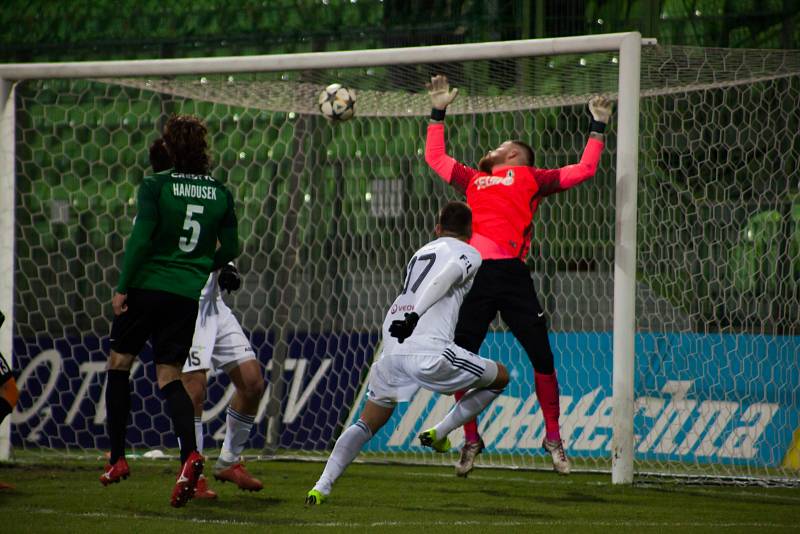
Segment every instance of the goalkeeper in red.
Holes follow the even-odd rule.
[[[570,463],[564,449],[559,430],[559,390],[544,312],[539,303],[526,262],[532,235],[532,218],[539,204],[546,196],[564,191],[594,176],[604,144],[604,131],[612,113],[610,100],[596,95],[588,104],[591,115],[589,138],[579,163],[555,169],[533,168],[534,156],[532,148],[522,141],[508,140],[481,158],[477,169],[464,165],[446,154],[444,124],[446,107],[457,97],[457,89],[451,89],[446,76],[432,77],[428,87],[433,109],[426,139],[426,162],[445,181],[464,194],[473,212],[473,235],[469,243],[481,253],[482,262],[473,286],[462,305],[455,333],[456,345],[477,354],[490,325],[498,312],[527,353],[534,369],[535,389],[545,423],[543,447],[551,456],[555,471],[561,474],[570,473]],[[465,442],[456,471],[457,476],[466,476],[472,470],[475,457],[484,447],[474,420],[465,425]]]
[[[171,505],[182,507],[193,495],[203,468],[203,459],[196,448],[193,404],[181,380],[181,369],[191,349],[199,298],[210,272],[221,268],[238,255],[238,236],[233,197],[224,185],[209,175],[210,159],[208,155],[207,128],[198,118],[191,116],[172,116],[164,127],[163,142],[174,164],[174,168],[145,177],[137,192],[137,214],[131,236],[126,241],[123,267],[112,303],[115,315],[110,334],[111,351],[108,362],[106,400],[111,456],[100,481],[104,486],[128,477],[130,472],[125,456],[125,439],[130,410],[130,368],[147,340],[151,340],[159,390],[164,399],[180,447],[181,467],[171,497]]]

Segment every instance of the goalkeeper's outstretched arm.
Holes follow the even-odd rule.
[[[426,161],[433,170],[448,183],[460,191],[465,192],[470,180],[478,171],[459,162],[447,154],[445,142],[443,122],[447,106],[456,98],[458,90],[454,88],[450,89],[449,83],[446,77],[442,75],[433,76],[430,83],[426,85],[430,96],[432,105],[431,120],[427,130],[425,156]]]
[[[611,101],[605,97],[595,96],[588,103],[589,110],[592,116],[590,127],[589,137],[580,161],[576,164],[569,165],[555,169],[535,169],[534,173],[542,194],[547,195],[567,190],[579,184],[595,175],[604,146],[604,131],[610,119],[612,111]]]

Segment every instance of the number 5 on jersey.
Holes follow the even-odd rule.
[[[189,253],[193,251],[197,245],[199,239],[201,228],[200,222],[191,218],[195,215],[201,215],[205,208],[201,205],[188,204],[186,208],[186,215],[182,229],[191,232],[191,233],[188,237],[182,235],[179,240],[179,248],[184,252]]]

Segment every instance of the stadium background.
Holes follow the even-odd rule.
[[[800,7],[787,0],[763,3],[726,1],[576,2],[541,1],[535,2],[336,2],[97,2],[76,5],[66,14],[58,3],[34,4],[13,1],[0,15],[3,31],[0,60],[8,62],[217,56],[357,49],[602,33],[635,29],[666,44],[753,48],[800,48]],[[182,105],[171,98],[134,99],[142,94],[138,89],[106,89],[101,107],[91,95],[95,88],[85,80],[20,84],[17,130],[25,143],[17,148],[18,211],[17,338],[21,365],[63,340],[68,355],[79,345],[90,361],[102,361],[102,337],[108,329],[107,305],[116,275],[115,263],[130,225],[128,199],[147,168],[145,145],[164,118]],[[239,267],[245,272],[264,272],[263,277],[247,277],[248,286],[232,300],[236,311],[249,304],[242,321],[251,330],[283,322],[302,324],[315,345],[334,343],[354,348],[343,353],[359,359],[367,343],[353,333],[331,338],[330,331],[349,332],[367,316],[381,314],[367,288],[393,282],[341,275],[340,258],[374,254],[375,243],[390,243],[401,254],[425,237],[397,235],[404,220],[373,220],[362,200],[370,184],[351,179],[361,172],[331,161],[325,175],[336,178],[332,189],[311,180],[303,193],[326,201],[297,221],[286,221],[298,194],[285,179],[292,164],[294,130],[283,126],[291,118],[277,113],[266,118],[244,108],[209,103],[195,109],[209,121],[217,170],[234,186],[246,255]],[[683,292],[657,294],[675,308],[689,307],[699,330],[732,328],[740,332],[798,333],[798,315],[783,307],[798,284],[775,284],[775,280],[800,278],[800,205],[794,195],[778,200],[779,208],[765,211],[733,205],[726,212],[741,219],[741,233],[718,240],[713,250],[700,250],[689,279],[677,281],[693,287],[691,302]],[[574,303],[558,301],[561,286],[591,282],[593,275],[605,279],[614,248],[608,232],[609,214],[600,209],[584,212],[590,236],[551,231],[572,212],[544,207],[534,231],[545,245],[529,261],[534,272],[545,274],[536,280],[557,332],[586,330]],[[425,164],[408,149],[418,144],[419,132],[374,132],[356,137],[344,129],[309,146],[311,160],[319,160],[330,147],[362,154],[376,181],[419,175]],[[282,286],[282,251],[291,239],[299,239],[304,262],[319,266],[308,273],[308,294],[291,296],[314,306],[288,306]],[[414,207],[406,217],[426,218],[446,192],[441,184],[432,181],[409,184],[402,205]],[[543,136],[540,147],[552,165],[570,155],[559,151],[564,138]],[[732,171],[721,177],[744,196],[750,191],[753,177]],[[610,309],[590,310],[592,327],[611,323]],[[728,271],[719,274],[700,259],[723,254]],[[741,306],[741,297],[757,286],[762,299],[747,310]],[[76,118],[104,125],[104,138],[74,124]],[[353,312],[338,325],[327,322],[344,302]],[[553,131],[565,130],[564,116],[542,116]],[[589,188],[580,201],[602,204],[602,193]],[[37,106],[39,102],[63,104],[62,111],[47,115]],[[271,350],[268,332],[253,332],[265,351]],[[675,280],[650,280],[652,287],[681,287]],[[37,391],[30,391],[21,408],[32,411]],[[347,302],[348,289],[357,285],[368,290]],[[720,278],[739,290],[734,296],[720,290]],[[29,435],[42,421],[34,420],[19,432]],[[345,233],[339,232],[343,220],[358,222]],[[76,370],[66,382],[80,381],[86,374]],[[64,398],[61,406],[66,412],[72,400]],[[346,391],[353,379],[343,377]],[[323,362],[311,362],[311,373]],[[58,439],[41,444],[58,446]],[[253,127],[266,120],[267,128]]]

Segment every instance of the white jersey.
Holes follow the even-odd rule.
[[[206,283],[200,294],[200,301],[212,301],[217,299],[221,299],[221,293],[218,284],[218,280],[219,270],[210,273]]]
[[[198,306],[198,317],[200,324],[205,325],[206,319],[212,316],[218,315],[220,306],[225,306],[221,296],[221,292],[218,285],[218,280],[219,270],[210,273],[206,283],[201,291]]]
[[[219,271],[212,271],[200,295],[198,314],[196,320],[191,351],[183,367],[183,373],[213,369],[219,371],[226,371],[248,359],[255,359],[255,354],[240,324],[223,300],[218,284]]]
[[[481,264],[481,257],[477,249],[458,239],[449,237],[442,237],[427,244],[417,251],[408,263],[403,289],[391,306],[383,324],[383,354],[399,353],[406,354],[440,354],[442,349],[452,343],[461,305],[465,296],[471,287],[474,276]],[[404,319],[406,313],[413,312],[419,296],[425,291],[428,286],[449,264],[455,264],[460,268],[462,275],[459,281],[452,285],[444,296],[424,312],[411,336],[401,344],[389,334],[388,328],[393,321]]]

